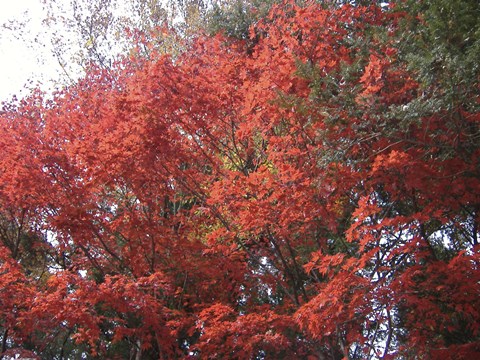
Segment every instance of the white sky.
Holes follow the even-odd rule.
[[[51,28],[42,25],[42,20],[48,16],[42,6],[41,0],[15,0],[11,1],[3,1],[0,7],[0,103],[11,99],[14,94],[19,99],[29,94],[29,90],[40,82],[42,91],[51,91],[58,84],[65,84],[65,74],[53,54],[51,42],[52,38],[52,31],[60,31],[64,41],[73,46],[65,46],[61,49],[68,52],[62,54],[66,60],[78,50],[78,39],[72,38],[72,34],[67,29]],[[57,3],[63,11],[70,8],[70,0],[57,0]],[[121,15],[127,11],[126,2],[119,0],[116,4]],[[67,68],[70,76],[80,75],[82,69],[78,67]],[[60,15],[69,16],[68,12]],[[76,71],[80,71],[77,75]]]
[[[16,0],[2,2],[0,9],[0,102],[10,99],[14,94],[21,98],[29,93],[24,88],[35,84],[40,81],[44,81],[44,89],[48,80],[57,79],[59,68],[52,55],[45,45],[35,42],[36,37],[41,36],[42,30],[41,22],[44,17],[40,0]],[[5,29],[3,25],[11,21],[17,25],[24,22],[26,26],[20,26],[22,31]]]

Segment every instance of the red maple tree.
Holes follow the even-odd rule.
[[[478,66],[473,83],[467,86],[439,70],[430,84],[412,60],[402,40],[408,30],[415,35],[415,24],[430,27],[428,20],[401,10],[388,11],[380,6],[297,4],[290,2],[274,7],[269,16],[253,27],[250,41],[211,37],[200,38],[178,58],[153,53],[150,60],[127,58],[113,70],[90,69],[86,77],[48,100],[38,91],[18,103],[5,105],[1,115],[0,144],[0,319],[3,358],[22,351],[41,358],[91,358],[314,359],[473,358],[480,354],[480,281],[478,244],[480,199]],[[445,84],[449,78],[455,89],[451,98]]]

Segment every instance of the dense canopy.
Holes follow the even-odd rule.
[[[5,104],[0,115],[0,358],[25,357],[47,359],[470,359],[480,356],[480,110],[480,6],[477,0],[431,1],[372,4],[368,2],[288,2],[272,6],[269,13],[254,21],[245,36],[201,35],[181,54],[162,54],[149,42],[138,45],[151,50],[148,59],[133,52],[109,69],[92,66],[84,78],[51,98],[38,91],[22,100]]]

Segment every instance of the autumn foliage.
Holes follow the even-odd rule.
[[[428,18],[381,6],[298,4],[292,2],[273,7],[269,16],[251,28],[250,40],[237,40],[220,36],[199,38],[182,56],[155,55],[152,60],[129,57],[110,70],[92,68],[83,80],[48,99],[38,91],[22,101],[5,105],[0,120],[0,321],[3,357],[24,352],[39,358],[198,359],[473,359],[480,355],[480,258],[478,241],[480,213],[480,127],[478,69],[468,82],[459,82],[447,66],[432,61],[432,67],[422,72],[409,55],[406,40],[421,42],[419,28],[429,28]],[[480,47],[480,41],[463,43],[459,56]]]

